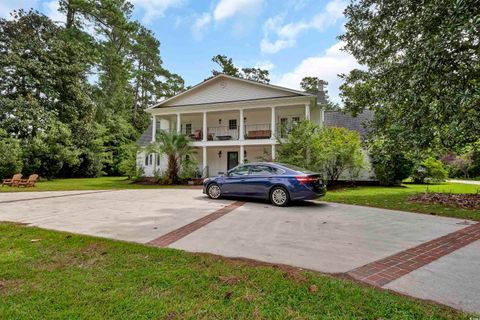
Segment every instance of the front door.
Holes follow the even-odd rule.
[[[233,168],[237,166],[239,162],[237,161],[239,160],[238,157],[239,157],[238,152],[227,152],[227,171],[228,171]]]

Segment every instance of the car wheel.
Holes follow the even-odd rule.
[[[286,206],[289,202],[289,195],[287,191],[287,190],[282,187],[274,187],[271,192],[270,195],[270,200],[273,205],[278,206]]]
[[[220,188],[217,183],[213,183],[209,185],[207,189],[207,195],[212,199],[216,199],[220,198],[221,194],[221,192]]]

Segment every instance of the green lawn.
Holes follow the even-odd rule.
[[[446,206],[445,205],[423,204],[409,202],[408,199],[412,194],[427,192],[466,193],[476,193],[480,192],[480,185],[473,185],[454,183],[444,183],[432,185],[426,185],[412,184],[408,183],[400,187],[390,187],[370,186],[349,188],[345,188],[329,191],[323,200],[327,201],[369,206],[409,211],[446,216],[468,219],[480,220],[480,212],[477,210],[470,210]]]
[[[449,308],[361,285],[351,281],[294,269],[265,266],[169,249],[160,249],[142,245],[63,233],[4,223],[0,224],[0,319],[198,319],[355,319],[469,319],[468,315]],[[309,290],[313,284],[318,290]]]
[[[161,188],[166,186],[150,185],[145,185],[133,183],[125,177],[102,177],[98,178],[80,178],[60,179],[56,179],[49,181],[44,181],[38,182],[34,188],[22,188],[3,186],[5,187],[0,187],[0,192],[4,192],[35,191],[55,191],[78,190],[99,190],[122,189],[148,189]]]

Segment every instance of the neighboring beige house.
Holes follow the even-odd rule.
[[[159,130],[178,131],[190,137],[191,145],[195,148],[199,171],[204,177],[217,175],[227,171],[240,163],[257,161],[266,156],[275,161],[275,149],[278,143],[277,138],[285,134],[285,129],[300,121],[309,120],[316,124],[323,125],[325,114],[317,103],[317,96],[308,93],[220,74],[205,81],[175,96],[158,103],[146,110],[152,115],[152,123],[140,139],[139,144],[143,147],[154,141],[156,134]],[[143,167],[145,176],[153,176],[155,171],[165,171],[167,167],[167,160],[162,156],[140,152],[137,158],[137,167]]]

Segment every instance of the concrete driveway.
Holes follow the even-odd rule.
[[[91,191],[14,193],[0,193],[0,220],[22,222],[45,228],[176,248],[194,252],[206,252],[232,257],[244,257],[268,262],[285,264],[330,273],[342,273],[361,281],[421,298],[434,300],[463,310],[480,313],[480,254],[480,225],[470,221],[389,210],[329,203],[306,202],[285,208],[278,208],[262,202],[246,202],[231,200],[210,200],[197,189],[159,189],[153,190]]]

